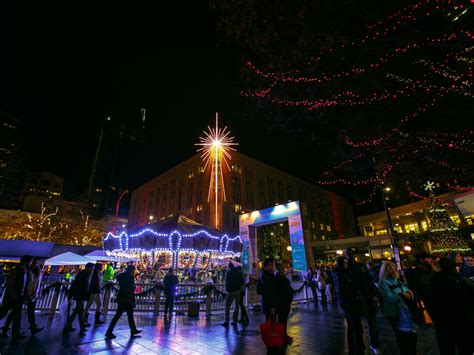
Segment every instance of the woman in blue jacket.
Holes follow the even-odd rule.
[[[395,332],[397,342],[399,349],[401,355],[416,355],[417,341],[417,334],[414,332],[403,332],[399,330],[399,306],[401,302],[409,301],[413,298],[413,294],[399,278],[399,273],[395,264],[391,262],[385,262],[380,269],[378,288],[382,299],[382,305],[383,313]]]

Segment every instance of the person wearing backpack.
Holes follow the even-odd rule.
[[[395,334],[398,347],[401,354],[412,355],[416,355],[417,343],[417,336],[416,332],[404,331],[400,331],[399,320],[399,311],[400,303],[413,300],[413,294],[408,288],[400,279],[399,273],[395,264],[389,261],[382,265],[379,276],[378,288],[382,299],[382,304],[383,314],[389,322]]]

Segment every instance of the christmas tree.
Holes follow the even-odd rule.
[[[430,219],[430,228],[429,228],[431,244],[431,251],[434,253],[444,253],[453,251],[458,252],[462,252],[469,251],[470,249],[467,242],[463,239],[455,222],[450,217],[447,211],[444,207],[441,200],[434,196],[433,189],[434,183],[429,182],[425,185],[425,189],[430,190],[431,206],[428,212],[428,215]]]

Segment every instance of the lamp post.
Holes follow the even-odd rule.
[[[389,194],[391,190],[390,186],[385,186],[383,189],[383,202],[387,220],[387,223],[391,239],[391,242],[393,247],[395,259],[398,271],[399,270],[401,270],[400,254],[399,252],[398,243],[398,239],[395,231],[393,225],[390,213],[390,208],[387,203],[390,199]]]
[[[408,262],[408,266],[411,267],[411,262],[410,253],[412,249],[411,246],[407,245],[405,245],[404,248]]]

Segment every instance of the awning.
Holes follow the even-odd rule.
[[[54,266],[59,265],[84,265],[90,262],[95,263],[95,261],[77,254],[75,254],[71,252],[67,252],[62,254],[61,254],[46,260],[44,264],[45,265],[50,265]]]

